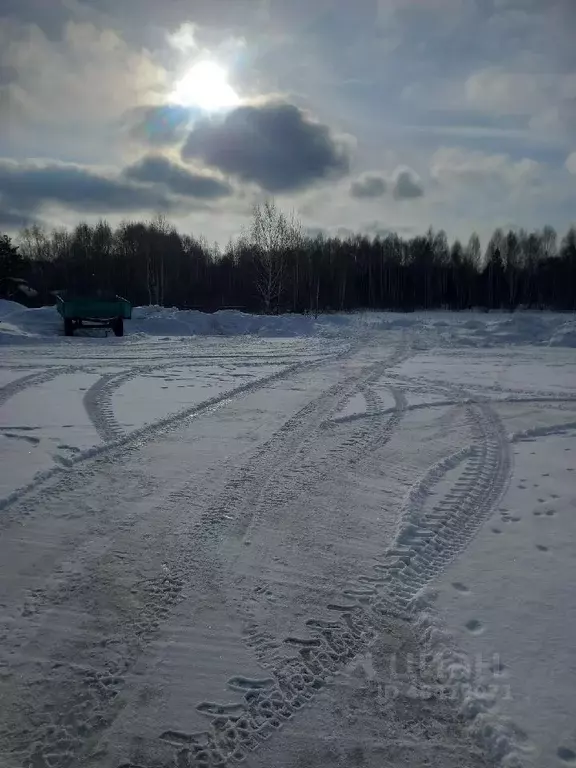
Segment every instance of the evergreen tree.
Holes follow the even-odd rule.
[[[22,277],[22,272],[24,264],[23,258],[19,252],[17,247],[13,245],[10,237],[5,234],[0,234],[0,279],[8,277],[17,278]]]

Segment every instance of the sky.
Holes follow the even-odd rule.
[[[576,1],[568,0],[186,0],[0,0],[0,231],[15,233],[24,225],[39,223],[49,229],[104,218],[114,224],[163,214],[182,231],[224,244],[248,226],[253,205],[273,197],[281,210],[295,214],[307,231],[341,235],[358,232],[374,235],[392,231],[409,237],[430,227],[445,229],[450,239],[467,239],[473,229],[486,239],[496,227],[537,229],[549,223],[563,233],[576,219]]]

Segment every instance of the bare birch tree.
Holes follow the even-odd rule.
[[[268,200],[264,203],[254,207],[251,228],[247,237],[256,269],[256,287],[261,299],[265,313],[270,314],[273,301],[278,309],[282,297],[284,272],[288,255],[300,246],[302,239],[301,225],[292,214],[289,218],[280,211],[273,200]]]

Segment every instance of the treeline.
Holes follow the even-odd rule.
[[[348,310],[360,308],[405,310],[443,308],[458,310],[473,307],[496,309],[530,308],[576,310],[576,229],[572,228],[560,241],[552,227],[533,232],[496,230],[482,253],[479,237],[474,233],[466,244],[448,242],[445,232],[429,230],[425,235],[404,239],[393,233],[380,237],[357,236],[344,238],[306,236],[297,220],[285,216],[271,201],[255,209],[250,228],[222,250],[201,239],[181,234],[161,216],[150,222],[127,222],[113,229],[104,221],[92,226],[80,224],[73,231],[57,230],[48,233],[37,227],[24,230],[14,245],[7,236],[0,236],[0,278],[23,278],[45,298],[59,289],[86,294],[101,290],[121,294],[137,305],[154,304],[212,311],[225,306],[264,312]]]

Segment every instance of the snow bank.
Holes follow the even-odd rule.
[[[276,316],[253,315],[233,310],[223,310],[210,314],[192,310],[148,306],[134,308],[132,321],[125,325],[126,337],[168,336],[175,337],[204,336],[230,336],[249,335],[275,338],[316,336],[327,337],[352,337],[376,331],[410,330],[416,334],[434,332],[443,343],[455,343],[466,346],[494,346],[526,344],[576,348],[576,321],[573,313],[519,312],[515,313],[435,312],[396,313],[390,312],[361,312],[321,315],[316,319],[310,315],[289,314]],[[0,343],[22,343],[63,336],[62,322],[54,307],[28,309],[12,301],[0,300]]]
[[[134,308],[133,321],[129,324],[131,332],[139,332],[148,335],[161,335],[184,336],[204,335],[208,336],[219,335],[225,336],[254,335],[273,337],[294,337],[315,335],[315,324],[312,317],[301,315],[282,315],[276,316],[254,315],[232,310],[221,310],[212,314],[194,310],[183,310],[150,306]]]

